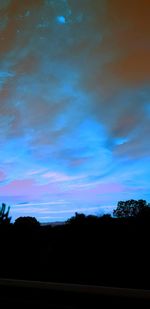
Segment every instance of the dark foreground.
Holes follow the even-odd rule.
[[[52,283],[29,281],[12,280],[0,279],[0,284],[1,298],[0,302],[1,308],[41,308],[76,309],[81,309],[88,308],[92,309],[101,308],[107,308],[107,306],[115,306],[115,308],[127,308],[127,306],[134,308],[134,306],[140,306],[140,308],[149,308],[150,304],[150,291],[142,290],[122,289],[118,288],[102,287],[92,286]]]
[[[66,225],[53,227],[49,226],[15,226],[14,224],[6,226],[0,226],[0,277],[5,278],[49,282],[59,282],[72,284],[76,284],[100,286],[109,286],[114,287],[150,290],[150,222],[149,218],[139,219],[114,219],[106,217],[101,219],[89,218],[86,220],[80,216],[77,221]]]

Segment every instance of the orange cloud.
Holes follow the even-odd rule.
[[[137,84],[142,83],[150,79],[150,61],[149,63],[150,45],[149,33],[150,25],[150,1],[146,0],[131,0],[124,1],[116,0],[108,1],[108,6],[106,22],[108,25],[110,33],[105,42],[106,45],[105,48],[112,48],[112,50],[116,51],[117,56],[112,63],[108,64],[106,68],[108,74],[110,74],[114,77],[130,84]]]
[[[110,64],[107,65],[108,75],[109,73],[126,84],[131,85],[135,85],[142,84],[142,83],[150,81],[150,63],[149,59],[150,55],[150,50],[142,50],[138,49],[140,50],[135,50],[135,52],[129,53],[118,59]]]
[[[23,30],[26,25],[28,25],[28,20],[25,20],[25,14],[27,10],[31,10],[33,12],[43,4],[43,0],[35,0],[37,1],[32,0],[28,0],[24,2],[19,0],[12,0],[14,1],[10,1],[10,3],[6,9],[1,10],[1,19],[5,18],[7,16],[8,19],[6,27],[2,30],[0,34],[1,38],[0,50],[0,54],[4,55],[5,53],[10,51],[10,50],[18,45],[22,47],[22,48],[27,44],[26,39],[26,38],[19,37],[19,41],[17,38],[19,33],[18,31]],[[36,19],[36,18],[35,14],[32,14],[30,21],[31,26],[30,31]]]

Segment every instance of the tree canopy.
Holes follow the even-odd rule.
[[[119,201],[117,205],[117,208],[113,211],[113,215],[118,218],[125,217],[134,217],[139,215],[146,209],[150,210],[149,209],[149,207],[150,205],[146,202],[147,201],[142,199],[138,200],[130,199],[132,200],[123,201]]]

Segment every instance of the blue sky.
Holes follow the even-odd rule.
[[[32,215],[42,222],[49,221],[65,220],[77,211],[91,214],[111,213],[118,201],[132,198],[136,199],[143,198],[150,202],[150,175],[150,145],[149,141],[150,129],[150,103],[149,99],[150,67],[149,57],[150,47],[149,33],[150,23],[149,13],[150,5],[148,1],[128,1],[122,2],[118,0],[79,0],[41,0],[24,2],[17,0],[1,0],[0,7],[1,16],[0,21],[0,201],[10,204],[13,221],[19,216],[26,215]]]

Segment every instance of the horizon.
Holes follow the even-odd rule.
[[[33,206],[41,206],[40,203],[34,204],[23,203],[19,204],[10,206],[10,215],[12,215],[12,221],[14,222],[18,217],[23,216],[27,216],[36,217],[37,220],[41,223],[47,223],[64,222],[66,221],[77,213],[81,213],[87,215],[94,215],[101,216],[105,214],[111,214],[112,216],[113,210],[117,207],[105,206],[104,206],[100,208],[99,206],[88,208],[88,207],[69,209],[71,210],[60,210],[62,211],[56,210],[48,210],[48,214],[49,214],[47,217],[43,216],[45,217],[40,216],[40,212],[36,214],[35,210],[32,207],[32,210],[28,209],[28,207]],[[21,211],[19,216],[14,214],[19,212],[18,211],[18,207],[20,207],[24,205],[23,209],[21,208]],[[42,203],[42,206],[47,205],[51,205],[48,203]],[[44,209],[40,210],[43,211],[43,210]]]
[[[51,0],[24,1],[0,0],[0,7],[1,18],[0,23],[0,157],[0,200],[10,206],[13,221],[16,217],[28,215],[36,217],[41,223],[51,219],[55,221],[67,219],[77,211],[89,214],[111,213],[119,200],[134,199],[143,199],[150,202],[150,145],[149,141],[150,131],[150,104],[149,100],[150,66],[149,58],[150,50],[149,30],[150,26],[150,2],[143,0],[132,1],[126,0],[120,4],[120,0],[59,0],[55,1]]]
[[[64,223],[69,219],[75,216],[77,212],[79,214],[83,214],[86,216],[93,215],[98,217],[102,217],[104,215],[109,215],[113,218],[114,217],[113,212],[117,207],[118,203],[117,204],[115,207],[109,206],[103,206],[103,208],[98,207],[88,208],[82,208],[78,209],[76,208],[69,211],[62,210],[60,213],[63,214],[63,213],[66,214],[66,215],[62,217],[54,216],[55,217],[48,216],[43,218],[40,216],[34,215],[34,213],[29,214],[27,211],[27,208],[24,208],[25,212],[21,212],[20,216],[13,217],[11,216],[11,222],[14,223],[16,219],[17,219],[20,217],[32,217],[36,218],[39,222],[41,224],[47,225],[46,224]],[[29,206],[31,206],[31,204],[23,203],[17,205],[13,205],[13,208],[24,205]],[[59,212],[60,211],[51,211],[51,215],[54,214],[59,214]],[[11,215],[11,209],[12,209],[10,205],[5,205],[8,207],[10,207],[10,212],[9,214]],[[145,200],[146,204],[150,207],[150,203],[149,202]],[[39,206],[39,204],[32,204],[32,206],[35,205]],[[49,205],[49,203],[44,203],[44,205]],[[143,199],[139,199],[136,201],[141,200]],[[95,211],[97,208],[97,212]],[[70,213],[70,215],[67,214]],[[14,208],[13,211],[14,213]]]

